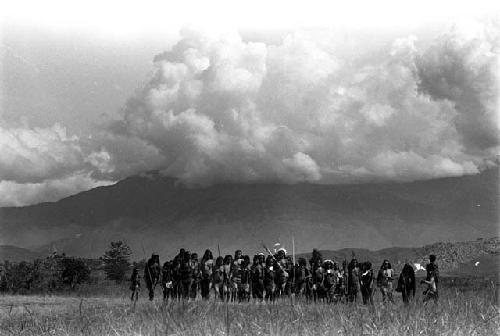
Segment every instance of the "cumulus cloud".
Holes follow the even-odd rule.
[[[67,196],[102,185],[112,183],[109,179],[97,179],[89,175],[102,171],[109,172],[107,164],[110,157],[106,157],[105,152],[93,152],[90,145],[77,137],[68,135],[65,128],[58,124],[45,128],[23,126],[9,127],[5,124],[0,124],[0,206],[18,206],[46,201],[54,201]]]
[[[11,181],[0,181],[0,206],[21,206],[29,204],[34,204],[44,202],[56,201],[60,199],[77,193],[82,191],[91,189],[96,187],[110,184],[110,181],[99,181],[94,179],[87,174],[77,174],[66,178],[46,180],[42,182],[32,183],[19,183]]]
[[[0,181],[10,181],[18,183],[37,183],[48,180],[71,176],[77,173],[94,171],[104,173],[114,171],[109,165],[111,158],[105,150],[94,150],[99,143],[92,143],[73,135],[68,135],[65,127],[58,124],[46,128],[36,127],[30,127],[26,125],[12,127],[2,124],[0,119]]]
[[[482,25],[466,34],[457,29],[440,36],[432,44],[420,43],[415,36],[399,38],[387,45],[381,43],[364,48],[363,43],[346,44],[346,40],[334,32],[322,31],[297,32],[289,35],[278,45],[244,41],[236,32],[212,37],[190,29],[182,30],[180,40],[168,50],[156,56],[151,78],[124,106],[121,116],[87,139],[69,135],[61,124],[46,128],[10,127],[0,121],[0,205],[20,205],[45,200],[51,200],[149,170],[160,170],[163,174],[178,178],[188,185],[205,185],[226,181],[247,182],[271,181],[289,183],[303,182],[334,183],[386,180],[410,180],[478,173],[484,166],[496,164],[499,145],[498,101],[498,72],[499,32],[495,27]]]
[[[498,123],[494,121],[497,111],[498,92],[497,75],[498,39],[479,34],[464,36],[455,31],[443,35],[427,48],[419,51],[417,38],[412,36],[395,40],[389,48],[378,52],[384,56],[372,58],[359,48],[349,55],[338,40],[328,34],[298,33],[286,37],[280,45],[271,45],[243,41],[237,33],[214,38],[195,31],[184,30],[180,41],[169,50],[155,57],[155,70],[150,81],[125,107],[123,117],[112,125],[115,134],[149,148],[151,167],[158,168],[166,175],[177,177],[189,184],[204,184],[225,181],[261,181],[272,180],[290,183],[302,181],[333,183],[366,180],[407,180],[477,173],[486,162],[494,162],[498,147]]]
[[[498,35],[498,26],[496,32],[492,31],[495,27],[490,26],[480,27],[476,28],[473,34],[468,30],[470,38],[466,39],[460,37],[458,28],[438,39],[417,61],[420,81],[420,89],[436,100],[447,100],[453,102],[457,115],[454,121],[455,125],[467,152],[472,154],[481,152],[498,145],[499,140],[498,125],[498,95],[499,91],[498,80]]]
[[[50,128],[28,128],[24,127],[12,128],[0,127],[0,180],[4,180],[15,181],[20,183],[29,182],[35,182],[48,177],[58,175],[63,175],[79,168],[82,157],[81,149],[78,143],[78,138],[68,136],[64,128],[57,124]]]

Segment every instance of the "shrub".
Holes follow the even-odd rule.
[[[109,250],[106,251],[102,258],[104,265],[104,270],[107,278],[111,280],[115,280],[116,282],[120,282],[124,280],[128,271],[130,267],[130,260],[131,250],[129,246],[121,241],[111,242]]]
[[[73,288],[78,284],[89,281],[90,275],[90,269],[83,259],[68,257],[55,254],[45,259],[38,259],[32,262],[25,261],[17,263],[5,262],[0,273],[0,291],[16,293],[41,292],[60,290],[67,286]]]

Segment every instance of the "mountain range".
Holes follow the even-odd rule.
[[[100,257],[111,241],[124,240],[131,246],[134,259],[141,259],[155,251],[165,256],[172,256],[181,247],[201,253],[208,247],[216,254],[233,253],[238,247],[250,254],[262,250],[262,242],[270,245],[279,242],[290,251],[293,236],[297,253],[304,253],[316,248],[323,250],[333,250],[359,248],[371,250],[399,247],[410,248],[441,242],[475,240],[479,237],[492,237],[498,234],[499,215],[498,168],[493,168],[478,174],[402,183],[375,183],[342,185],[261,183],[257,184],[226,183],[204,187],[187,187],[172,178],[164,177],[157,172],[150,172],[127,178],[111,186],[100,187],[53,202],[21,207],[0,207],[0,245],[10,245],[0,248],[0,261],[7,250],[20,247],[37,254],[46,254],[56,251],[83,257]]]

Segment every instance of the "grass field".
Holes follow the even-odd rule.
[[[274,304],[230,304],[210,302],[171,302],[164,304],[159,297],[153,302],[146,301],[144,291],[134,309],[125,293],[121,296],[95,297],[57,296],[0,296],[0,335],[285,335],[289,336],[296,335],[498,335],[500,328],[500,314],[497,289],[493,286],[479,290],[441,289],[439,305],[431,303],[423,305],[418,292],[415,301],[405,308],[398,294],[394,304],[383,305],[377,292],[374,306],[370,308],[359,303],[351,305],[341,304],[334,305],[297,302],[293,305],[287,298]]]

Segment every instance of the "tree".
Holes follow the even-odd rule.
[[[120,282],[124,280],[130,266],[130,260],[131,250],[129,246],[121,241],[115,242],[110,242],[110,249],[105,252],[102,258],[104,265],[104,270],[108,279],[113,280]]]
[[[33,281],[33,266],[30,262],[23,261],[22,262],[10,264],[8,269],[6,273],[7,281],[7,286],[11,289],[13,293],[25,294],[31,289]]]
[[[65,257],[60,260],[62,270],[61,279],[63,283],[69,285],[73,288],[78,284],[89,280],[90,274],[90,270],[84,261],[84,260],[76,258]]]

